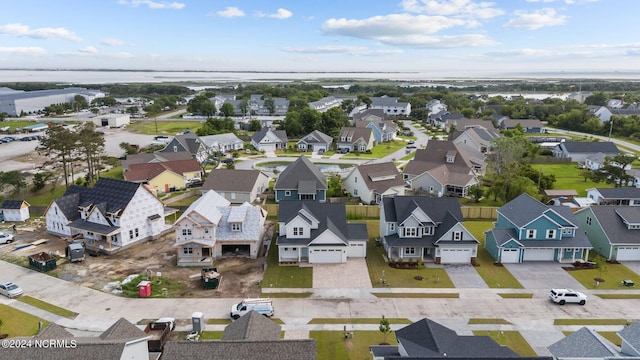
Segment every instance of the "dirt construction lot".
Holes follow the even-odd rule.
[[[70,263],[63,260],[58,262],[58,268],[49,272],[50,274],[71,282],[96,289],[101,291],[110,282],[123,279],[132,274],[155,274],[160,273],[162,277],[181,283],[168,297],[210,297],[241,298],[260,295],[259,283],[262,279],[266,259],[263,255],[254,260],[244,257],[231,257],[221,260],[215,261],[213,265],[222,276],[218,289],[204,290],[200,281],[201,268],[187,267],[176,267],[176,249],[172,246],[175,238],[172,232],[159,239],[135,245],[113,255],[87,256],[83,262]],[[49,252],[63,256],[66,243],[63,239],[47,234],[42,222],[33,222],[28,225],[18,225],[18,232],[14,244],[0,245],[0,256],[21,259],[20,264],[29,264],[26,260],[29,255],[41,252]],[[40,239],[47,239],[48,243],[15,251],[15,249]]]

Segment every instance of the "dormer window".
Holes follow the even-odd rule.
[[[304,236],[304,228],[302,227],[294,227],[293,230],[293,235],[296,236]]]

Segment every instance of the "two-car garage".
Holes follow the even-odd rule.
[[[501,251],[500,263],[516,263],[532,261],[555,261],[555,249],[551,248],[502,248]],[[522,252],[522,261],[520,260],[521,256]]]
[[[637,259],[640,259],[640,246],[621,246],[617,248],[617,252],[614,258],[618,261],[637,261]]]
[[[326,246],[319,246],[315,247],[309,247],[309,263],[343,263],[347,261],[347,248],[343,246],[342,247]]]

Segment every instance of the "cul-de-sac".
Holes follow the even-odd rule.
[[[272,82],[65,86],[28,87],[18,83],[0,86],[0,296],[0,358],[7,359],[365,359],[579,359],[640,358],[640,146],[636,140],[640,123],[640,86],[637,82],[572,80],[539,81],[531,92],[529,82],[454,81],[446,84],[338,80]]]

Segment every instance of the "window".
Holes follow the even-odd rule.
[[[531,239],[535,238],[536,234],[536,230],[530,229],[528,231],[527,229],[526,237],[527,239]]]
[[[427,226],[422,228],[422,234],[425,235],[433,235],[434,233],[434,227],[430,226]]]
[[[586,220],[587,225],[591,225],[592,223],[592,219],[589,215],[588,217],[587,215]]]
[[[573,229],[571,228],[563,228],[562,230],[562,234],[569,234],[569,235],[573,233]]]
[[[183,254],[193,254],[193,248],[191,247],[183,247]]]
[[[173,151],[176,152],[178,152],[178,150],[177,146],[174,145],[173,147]]]
[[[231,194],[231,199],[234,200],[236,199],[236,194],[237,193],[233,192]]]
[[[358,179],[357,177],[358,176],[354,177],[354,182],[357,183]]]
[[[232,226],[232,231],[241,231],[241,223],[233,223],[231,224]]]
[[[285,192],[285,196],[291,196],[291,191],[290,190],[286,190]]]
[[[304,234],[304,228],[300,227],[294,227],[293,230],[293,235],[296,236],[303,236]]]
[[[555,229],[551,229],[546,231],[546,237],[547,239],[551,239],[555,238],[556,234],[556,230]]]
[[[389,226],[389,230],[391,231],[395,231],[395,226],[396,224],[394,223],[390,223]]]
[[[407,237],[417,237],[417,228],[411,227],[407,228],[404,228],[404,236]]]
[[[135,236],[136,238],[139,237],[139,229],[137,228],[135,228]]]
[[[405,247],[404,250],[405,255],[415,255],[416,251],[415,247]]]
[[[111,238],[111,242],[116,243],[118,242],[118,239],[117,235],[112,235]]]
[[[458,241],[462,240],[462,232],[458,231],[454,231],[456,232],[453,232],[453,239],[454,241]]]
[[[129,233],[129,239],[133,239],[133,230],[130,230]]]
[[[182,235],[185,236],[191,236],[192,234],[192,230],[188,228],[183,228],[182,231]]]
[[[358,190],[356,189],[353,190],[353,195],[356,196],[358,196]]]
[[[209,228],[207,227],[204,228],[204,233],[207,234],[209,233]]]

